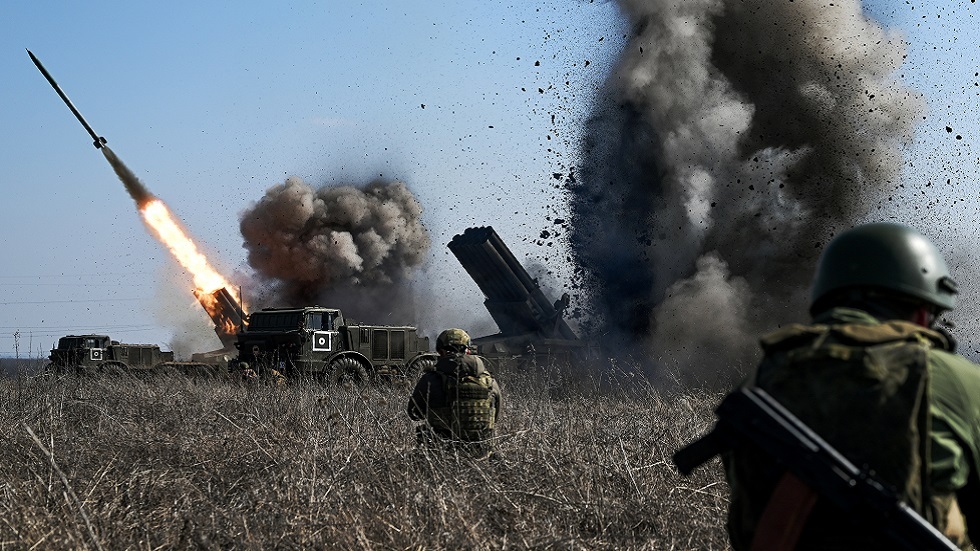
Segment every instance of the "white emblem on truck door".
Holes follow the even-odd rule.
[[[313,333],[313,351],[332,351],[332,335],[337,332],[323,331],[317,331]]]

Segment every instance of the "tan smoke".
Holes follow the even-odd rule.
[[[425,259],[431,244],[427,231],[421,222],[422,208],[407,186],[401,182],[376,180],[364,185],[340,185],[315,189],[298,177],[291,177],[267,190],[264,196],[242,215],[240,226],[249,263],[264,284],[265,292],[259,298],[259,302],[279,306],[298,306],[318,303],[352,310],[350,314],[373,319],[406,316],[414,309],[410,287],[413,274]],[[404,317],[400,323],[409,323],[412,318]]]

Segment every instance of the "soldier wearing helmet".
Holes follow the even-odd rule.
[[[480,456],[488,455],[492,447],[493,430],[500,412],[501,396],[499,386],[485,366],[482,358],[469,353],[470,337],[463,329],[453,328],[444,331],[437,337],[436,346],[439,358],[433,369],[422,374],[414,389],[408,404],[408,415],[412,420],[425,422],[417,427],[417,434],[420,444],[442,442],[454,447],[471,451]]]
[[[453,328],[442,331],[437,338],[436,343],[437,352],[441,355],[447,355],[454,352],[467,353],[470,345],[470,337],[464,330],[456,328]]]
[[[968,535],[980,532],[980,367],[956,354],[953,338],[935,326],[940,315],[954,308],[957,289],[941,254],[927,238],[909,227],[891,223],[866,224],[843,232],[829,243],[820,259],[811,290],[811,325],[789,325],[762,337],[763,359],[747,384],[762,387],[853,462],[893,487],[897,495],[961,548],[972,549]],[[880,534],[816,499],[805,506],[801,492],[790,488],[783,468],[757,450],[745,446],[723,457],[731,492],[728,527],[733,548],[739,551],[792,532],[797,540],[786,549],[889,549]]]

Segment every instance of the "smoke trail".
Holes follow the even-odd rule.
[[[110,164],[117,175],[123,183],[127,191],[136,203],[138,209],[142,210],[147,204],[155,198],[154,196],[137,177],[115,154],[107,145],[103,145],[100,149]]]
[[[894,71],[902,62],[905,46],[901,38],[863,16],[858,0],[836,2],[747,0],[687,0],[683,2],[621,0],[619,5],[633,26],[633,34],[605,88],[600,105],[587,126],[582,171],[570,185],[574,226],[570,244],[585,271],[593,309],[619,334],[617,345],[627,353],[651,357],[674,374],[714,372],[723,365],[743,366],[754,357],[753,339],[758,332],[804,315],[812,269],[823,245],[836,232],[871,214],[899,173],[902,160],[898,147],[909,141],[923,100],[894,79]]]
[[[267,293],[259,301],[280,306],[298,306],[316,303],[343,308],[356,317],[370,316],[374,322],[390,316],[402,323],[411,323],[412,303],[409,287],[412,274],[422,263],[430,247],[430,239],[421,221],[422,207],[403,183],[375,181],[361,187],[347,186],[326,187],[315,190],[298,177],[292,177],[268,190],[263,198],[243,214],[240,225],[249,262],[267,285]]]
[[[101,149],[128,192],[136,203],[138,210],[151,233],[167,248],[175,260],[192,274],[195,287],[200,296],[206,297],[218,289],[225,288],[234,301],[241,301],[234,287],[213,267],[162,201],[155,197],[125,164],[104,144]],[[197,342],[202,335],[200,331],[201,326],[196,328],[186,320],[178,321],[171,312],[169,318],[175,327],[182,327],[182,335],[174,335],[173,349],[182,356],[187,353],[187,345]],[[213,318],[216,305],[212,302],[199,299],[199,303]]]

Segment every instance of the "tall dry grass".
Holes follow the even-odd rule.
[[[282,388],[262,386],[249,389],[227,381],[198,381],[177,377],[142,380],[130,378],[7,378],[0,381],[0,549],[639,549],[727,549],[723,521],[728,497],[717,463],[699,470],[692,478],[681,478],[669,462],[673,451],[707,428],[713,420],[711,408],[720,396],[706,392],[664,394],[629,374],[572,380],[561,371],[499,374],[506,406],[498,428],[498,456],[478,461],[440,450],[416,449],[413,426],[404,413],[411,382],[404,381],[363,388],[325,387],[298,383]]]

